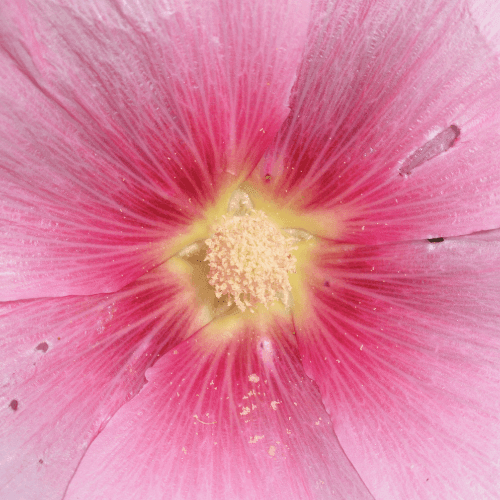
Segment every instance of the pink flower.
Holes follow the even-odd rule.
[[[499,368],[500,229],[500,92],[498,47],[477,28],[477,12],[462,1],[232,0],[3,0],[0,9],[0,256],[0,340],[1,352],[0,497],[7,500],[260,499],[497,499],[500,482]],[[315,247],[299,272],[291,315],[277,312],[211,320],[196,280],[175,266],[177,252],[195,237],[208,237],[197,225],[208,209],[226,195],[232,181],[245,178],[260,193],[312,223],[304,228],[315,235]]]

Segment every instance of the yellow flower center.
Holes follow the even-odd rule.
[[[261,211],[256,211],[252,209],[240,215],[223,216],[213,228],[214,235],[205,241],[207,248],[205,260],[209,263],[210,271],[208,275],[210,285],[215,288],[216,297],[228,296],[228,306],[233,301],[241,311],[261,303],[267,306],[277,300],[281,300],[285,306],[289,306],[291,286],[288,277],[288,273],[295,273],[297,259],[290,253],[297,248],[293,246],[294,239],[283,235],[278,227]]]
[[[216,202],[206,207],[203,217],[193,223],[188,232],[180,234],[174,241],[175,255],[168,258],[168,267],[191,292],[193,302],[199,311],[201,322],[212,325],[219,332],[232,332],[242,327],[242,322],[248,321],[252,324],[266,324],[278,315],[288,316],[292,311],[297,318],[310,310],[309,295],[304,285],[311,277],[310,262],[314,257],[319,241],[313,234],[335,236],[335,232],[325,233],[322,228],[326,224],[332,226],[335,222],[330,215],[326,218],[319,211],[312,214],[298,214],[290,207],[277,205],[271,196],[256,189],[250,181],[228,183]]]

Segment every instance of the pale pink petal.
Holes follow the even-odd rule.
[[[0,7],[0,210],[2,266],[0,300],[115,291],[168,257],[168,240],[179,233],[217,195],[225,171],[237,174],[254,168],[288,113],[288,99],[305,38],[308,16],[308,0],[235,2],[163,1],[52,1],[6,0]]]
[[[498,164],[500,117],[500,74],[497,56],[461,1],[390,0],[370,1],[335,0],[317,2],[315,19],[309,33],[308,45],[291,98],[291,115],[280,132],[274,151],[263,164],[261,176],[269,175],[277,195],[306,209],[329,209],[334,224],[341,229],[336,238],[344,241],[370,243],[417,239],[463,234],[500,227],[500,171]]]
[[[500,479],[500,368],[500,238],[483,234],[431,243],[396,244],[376,247],[345,248],[341,246],[322,255],[313,288],[310,316],[303,320],[297,318],[297,336],[306,372],[317,381],[340,442],[364,482],[377,500],[410,499],[461,500],[498,498]]]
[[[280,323],[268,330],[243,329],[231,335],[223,331],[202,331],[164,356],[146,374],[148,382],[138,396],[124,406],[91,445],[69,487],[66,499],[104,500],[166,499],[229,500],[263,499],[359,499],[372,498],[345,456],[333,432],[316,386],[303,372],[290,323]]]
[[[0,499],[5,500],[60,500],[73,474],[88,446],[118,408],[140,391],[145,381],[145,372],[161,355],[194,332],[197,322],[197,314],[191,297],[177,285],[172,284],[172,277],[162,266],[117,294],[30,300],[0,306],[0,374]]]
[[[468,4],[471,14],[481,33],[487,40],[491,44],[492,48],[497,55],[497,58],[500,54],[500,4],[495,0],[469,0]]]

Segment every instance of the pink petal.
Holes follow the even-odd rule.
[[[288,113],[288,98],[304,42],[308,18],[309,0],[233,2],[209,2],[185,1],[131,2],[109,1],[70,2],[6,0],[0,8],[0,64],[3,69],[0,84],[0,205],[2,268],[0,300],[116,291],[168,257],[169,241],[181,231],[220,190],[225,170],[237,174],[254,168]]]
[[[372,498],[347,460],[333,433],[316,385],[304,375],[290,324],[275,324],[271,330],[242,329],[230,336],[216,329],[201,332],[165,355],[147,373],[148,382],[138,396],[124,406],[89,448],[68,490],[67,499],[105,500],[210,499],[292,499],[333,498],[356,499]]]
[[[388,0],[372,2],[338,0],[334,2],[319,2],[297,83],[292,93],[291,114],[279,135],[274,152],[263,165],[261,175],[270,174],[277,195],[306,209],[328,209],[341,228],[338,239],[351,242],[370,243],[459,235],[500,226],[500,171],[498,164],[500,113],[500,89],[498,55],[478,31],[462,1],[440,0],[432,2]]]
[[[0,307],[0,371],[2,375],[0,398],[0,498],[7,500],[60,500],[87,447],[121,405],[138,393],[145,381],[144,373],[162,354],[194,332],[197,322],[197,312],[193,306],[193,298],[172,282],[172,276],[162,268],[156,272],[150,273],[122,291],[111,295],[41,299],[5,304]]]
[[[494,0],[469,0],[469,8],[472,16],[482,34],[491,45],[493,50],[497,55],[500,54],[500,4]]]
[[[498,394],[500,379],[500,239],[496,230],[496,240],[491,233],[433,243],[414,243],[330,250],[321,256],[315,288],[311,288],[312,314],[305,320],[298,319],[297,337],[307,373],[317,381],[341,444],[366,485],[377,499],[484,499],[497,498],[500,481],[500,401]]]

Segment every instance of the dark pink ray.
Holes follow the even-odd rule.
[[[168,257],[168,245],[219,193],[225,171],[238,175],[255,167],[288,113],[288,98],[303,48],[309,9],[308,0],[233,2],[162,1],[132,2],[107,0],[55,2],[51,1],[7,0],[0,5],[0,65],[2,69],[0,95],[0,251],[3,255],[0,300],[116,291]]]
[[[500,113],[500,70],[497,47],[489,42],[477,28],[476,20],[470,16],[466,1],[370,1],[317,1],[315,19],[310,27],[306,52],[291,99],[291,113],[280,132],[273,151],[262,165],[261,176],[269,175],[274,191],[289,204],[307,209],[328,209],[334,222],[341,222],[344,230],[337,239],[369,244],[457,235],[500,227],[500,171],[498,164]]]

